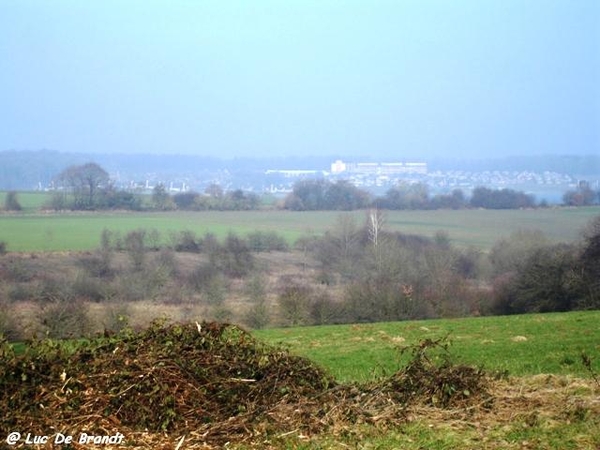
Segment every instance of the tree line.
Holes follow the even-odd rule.
[[[286,209],[299,211],[312,210],[338,210],[345,211],[372,208],[395,210],[452,209],[473,208],[496,209],[517,209],[544,206],[544,203],[537,203],[534,196],[512,189],[493,189],[481,186],[474,189],[469,199],[461,189],[454,189],[451,193],[431,195],[427,184],[401,182],[391,188],[382,196],[376,197],[344,180],[333,182],[321,179],[300,181],[295,184],[291,193],[285,199],[282,206]],[[600,203],[600,191],[594,191],[587,183],[583,182],[574,190],[567,191],[563,197],[564,204],[571,206],[586,206]]]
[[[334,210],[347,211],[373,208],[393,210],[459,209],[468,208],[501,209],[518,209],[545,206],[544,202],[537,203],[535,197],[524,192],[511,189],[493,189],[481,186],[475,188],[469,197],[459,188],[447,194],[431,194],[428,186],[423,183],[400,182],[381,196],[375,196],[345,180],[331,181],[323,179],[305,179],[295,183],[291,192],[276,207],[296,211]],[[153,188],[150,204],[144,204],[141,196],[128,190],[119,189],[111,182],[108,172],[96,163],[69,166],[55,178],[55,188],[47,207],[56,210],[88,210],[111,209],[139,210],[143,209],[166,210],[255,210],[262,207],[261,197],[254,193],[241,190],[225,191],[218,185],[212,184],[201,193],[191,191],[171,194],[162,183]],[[588,183],[581,181],[577,188],[563,193],[563,204],[570,206],[586,206],[600,203],[600,191],[594,191]],[[15,192],[11,191],[6,195],[4,209],[8,211],[19,211],[21,207]]]

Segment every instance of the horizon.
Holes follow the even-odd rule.
[[[64,153],[174,154],[225,159],[314,157],[429,160],[435,158],[482,159],[544,155],[600,155],[600,3],[593,1],[460,1],[450,4],[437,0],[421,2],[295,1],[284,3],[267,0],[251,4],[239,0],[195,2],[118,1],[88,2],[23,0],[0,5],[0,23],[6,39],[0,44],[0,55],[7,69],[0,73],[3,107],[0,113],[0,149],[55,149]]]

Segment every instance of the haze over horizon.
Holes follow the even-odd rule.
[[[0,150],[47,149],[79,153],[129,153],[184,154],[228,158],[318,155],[338,155],[349,158],[367,155],[382,159],[451,157],[492,158],[507,155],[600,154],[600,3],[594,0],[418,1],[182,1],[75,1],[11,0],[0,3],[0,58],[4,70],[0,71]]]

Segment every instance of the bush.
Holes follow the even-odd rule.
[[[193,209],[197,198],[200,194],[193,192],[184,192],[182,193],[178,193],[173,196],[173,201],[178,209],[186,210]]]
[[[154,272],[146,273],[144,270],[131,273],[122,275],[118,277],[113,285],[115,290],[115,295],[119,298],[125,301],[139,301],[152,298],[156,293],[161,281],[154,278]]]
[[[520,271],[527,261],[530,256],[540,249],[549,245],[549,241],[541,231],[537,230],[521,230],[512,234],[507,238],[501,239],[494,244],[489,254],[489,259],[492,265],[493,275],[496,276],[507,272]]]
[[[104,330],[111,333],[117,333],[125,329],[129,326],[130,308],[125,304],[117,304],[113,305],[105,309],[105,317],[103,321]]]
[[[247,235],[247,242],[250,249],[255,252],[287,251],[289,251],[289,246],[284,237],[273,231],[268,232],[266,231],[255,231]]]
[[[251,305],[244,318],[245,323],[252,328],[259,329],[266,327],[270,320],[269,308],[266,299],[266,281],[261,275],[255,275],[246,282],[245,287],[245,293],[248,297]]]
[[[69,208],[69,203],[67,195],[64,191],[54,191],[51,195],[50,199],[46,205],[46,209],[51,209],[57,211],[61,211],[65,210]]]
[[[106,286],[104,282],[79,272],[75,278],[71,286],[71,291],[76,298],[95,302],[99,302],[107,298]]]
[[[187,252],[198,253],[200,250],[200,244],[197,239],[194,232],[189,230],[185,230],[173,235],[172,233],[171,238],[172,244],[175,251],[182,252]]]
[[[19,201],[18,200],[17,193],[14,191],[9,191],[6,195],[4,209],[7,211],[20,211],[23,209]]]
[[[69,289],[68,282],[54,278],[44,278],[34,287],[35,293],[35,300],[42,303],[49,303],[63,297],[68,294]]]
[[[84,336],[88,334],[91,328],[91,323],[88,317],[88,308],[84,302],[68,296],[65,296],[43,306],[40,317],[45,332],[48,337],[57,339],[76,338]]]
[[[37,298],[37,293],[34,287],[26,283],[13,283],[8,285],[6,289],[6,298],[12,302],[27,301]]]
[[[204,288],[210,284],[213,279],[219,276],[219,270],[212,264],[204,263],[197,266],[195,270],[189,274],[186,278],[186,284],[191,288],[196,291],[201,292]]]
[[[216,307],[222,307],[226,296],[227,290],[227,286],[223,276],[219,274],[209,280],[207,284],[202,287],[202,292],[203,298],[207,304]],[[223,317],[219,317],[215,316],[215,319],[220,320],[224,319]]]
[[[285,283],[283,287],[281,287],[278,297],[278,302],[281,314],[287,326],[296,326],[305,324],[308,318],[311,292],[309,286],[292,283]]]
[[[225,241],[224,245],[219,245],[213,242],[208,242],[208,235],[203,242],[203,246],[209,247],[205,250],[208,252],[210,263],[230,277],[235,278],[240,278],[248,274],[254,267],[254,258],[246,241],[240,238],[233,233],[229,233]]]
[[[269,324],[270,320],[270,312],[268,307],[265,301],[252,304],[248,311],[246,313],[244,317],[244,322],[250,327],[254,329],[260,329],[264,328]]]
[[[577,293],[572,287],[572,273],[575,266],[575,257],[572,248],[564,244],[541,248],[534,252],[517,271],[497,277],[494,283],[494,291],[493,312],[500,314],[516,314],[538,312],[568,311],[574,308],[577,300]]]
[[[177,262],[173,250],[166,248],[161,248],[155,258],[154,262],[155,268],[170,277],[176,276],[178,271]]]
[[[125,248],[130,257],[135,270],[142,270],[145,261],[146,251],[145,243],[146,231],[142,229],[137,230],[131,231],[126,235],[124,243],[125,244]]]
[[[15,312],[11,306],[4,301],[0,301],[0,342],[3,337],[9,341],[13,341],[22,338],[22,332],[18,328],[15,318]]]
[[[340,323],[345,323],[344,310],[344,306],[338,302],[335,301],[325,293],[323,293],[315,298],[310,304],[309,309],[309,314],[311,325],[320,325]]]
[[[17,258],[6,260],[2,263],[0,263],[0,278],[6,281],[19,282],[27,282],[32,280],[35,276],[34,272],[23,259],[17,257]]]
[[[90,276],[98,278],[112,278],[114,272],[110,266],[110,253],[106,253],[101,251],[99,255],[84,256],[80,257],[78,261],[81,268],[85,270]]]

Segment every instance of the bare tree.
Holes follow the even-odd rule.
[[[367,229],[369,239],[375,248],[380,244],[380,236],[382,231],[385,224],[385,218],[384,214],[381,210],[377,209],[371,209],[368,214],[367,221]]]
[[[155,208],[159,210],[169,210],[174,208],[174,204],[172,199],[167,191],[165,186],[163,183],[159,183],[154,187],[152,195],[152,201]]]
[[[101,188],[107,186],[109,181],[109,174],[101,167],[95,163],[88,163],[78,166],[71,166],[66,169],[59,175],[59,179],[65,188],[71,189],[74,197],[74,209],[92,209],[96,207],[97,203],[97,195]]]

